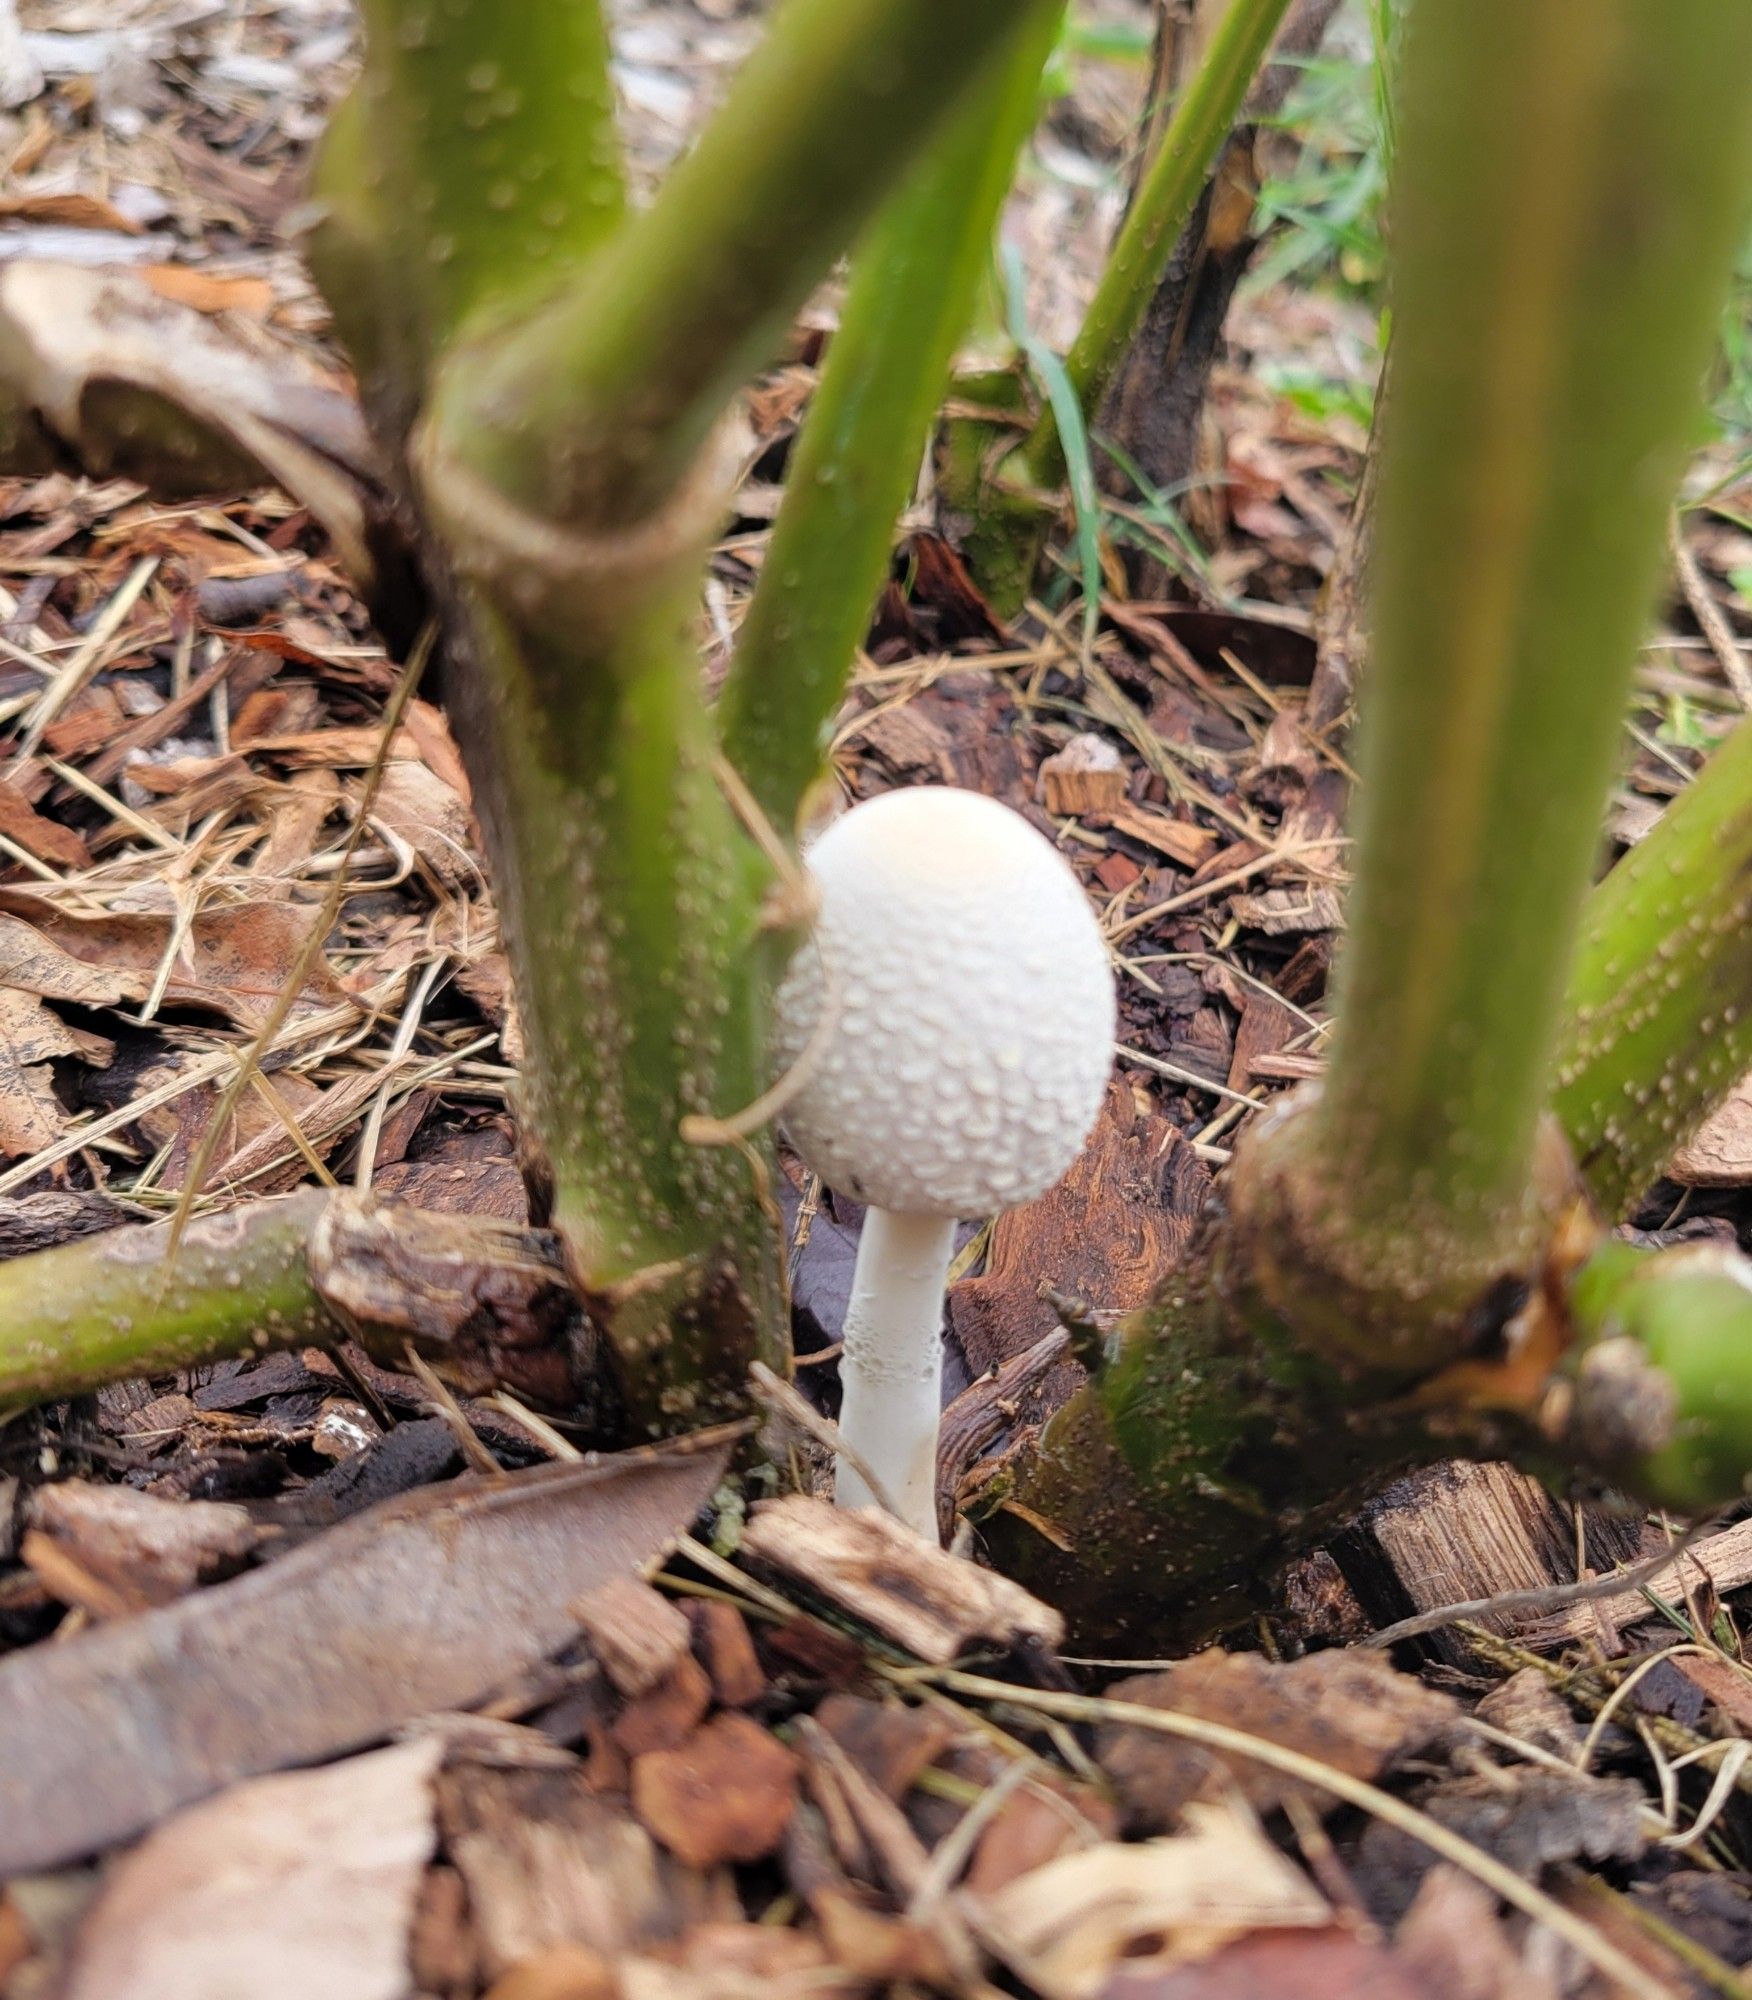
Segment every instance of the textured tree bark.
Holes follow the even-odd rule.
[[[1337,8],[1339,0],[1296,0],[1235,127],[1219,153],[1193,215],[1179,238],[1133,342],[1103,402],[1100,426],[1163,494],[1185,495],[1195,522],[1202,508],[1194,482],[1201,467],[1200,437],[1210,380],[1231,301],[1254,255],[1253,213],[1260,180],[1261,121],[1280,111],[1297,74],[1296,61],[1315,52]],[[1203,4],[1164,6],[1159,20],[1152,68],[1151,107],[1139,164],[1148,161],[1160,140],[1166,112],[1200,59],[1224,0],[1203,0]],[[1171,572],[1148,551],[1130,550],[1126,559],[1135,593],[1147,599],[1167,595]],[[1100,468],[1104,486],[1117,494],[1129,491],[1130,477],[1111,459]]]

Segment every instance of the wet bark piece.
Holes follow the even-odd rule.
[[[574,1635],[570,1602],[604,1577],[643,1566],[686,1524],[724,1474],[727,1447],[633,1452],[582,1466],[543,1467],[489,1484],[416,1493],[359,1518],[264,1569],[159,1610],[0,1662],[0,1876],[42,1870],[108,1847],[234,1780],[317,1760],[372,1742],[418,1714],[467,1706]]]
[[[1095,1131],[1068,1175],[1043,1197],[997,1217],[985,1274],[952,1287],[948,1300],[949,1324],[975,1377],[1030,1348],[1056,1330],[1060,1316],[1041,1286],[1082,1299],[1102,1320],[1140,1305],[1182,1254],[1209,1185],[1208,1174],[1170,1122],[1139,1106],[1127,1079],[1111,1081]],[[1074,1378],[1062,1373],[1048,1400],[1062,1400]]]

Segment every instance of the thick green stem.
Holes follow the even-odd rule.
[[[776,1225],[763,1210],[760,1167],[737,1148],[692,1145],[681,1137],[684,1118],[731,1116],[766,1086],[767,1002],[776,960],[764,913],[772,871],[727,809],[714,772],[714,746],[691,650],[691,593],[658,601],[618,626],[611,648],[579,657],[517,630],[481,596],[469,600],[472,656],[451,700],[469,754],[529,1043],[524,1109],[546,1155],[554,1217],[571,1271],[608,1343],[633,1429],[669,1433],[740,1405],[750,1359],[785,1366],[787,1338]]]
[[[1465,1448],[1456,1433],[1438,1440],[1420,1412],[1315,1356],[1254,1291],[1248,1269],[1258,1245],[1225,1231],[1220,1213],[1149,1309],[1122,1327],[1104,1364],[1049,1422],[1037,1446],[982,1498],[981,1536],[992,1561],[1066,1611],[1079,1646],[1148,1651],[1200,1640],[1263,1605],[1282,1564],[1339,1525],[1372,1490],[1412,1465]]]
[[[597,0],[533,0],[507,7],[494,0],[363,0],[367,50],[364,73],[326,133],[315,185],[322,209],[314,256],[340,330],[355,352],[371,406],[401,434],[417,405],[431,360],[477,313],[498,317],[561,285],[623,216],[624,194],[605,32]]]
[[[315,1190],[283,1200],[253,1204],[190,1225],[171,1264],[166,1261],[167,1227],[118,1230],[0,1265],[0,1410],[83,1392],[131,1375],[168,1372],[242,1354],[336,1338],[338,1331],[317,1293],[306,1258],[310,1235],[330,1197]]]
[[[0,1265],[0,1411],[83,1392],[123,1377],[161,1374],[279,1348],[355,1340],[389,1366],[404,1367],[410,1347],[464,1391],[505,1383],[544,1404],[575,1407],[590,1387],[590,1347],[578,1337],[578,1307],[550,1236],[488,1218],[376,1206],[365,1196],[309,1190],[284,1199],[251,1204],[194,1222],[174,1245],[171,1225],[121,1229]]]
[[[1228,135],[1285,15],[1289,0],[1232,0],[1177,108],[1135,196],[1065,364],[1083,412],[1091,418],[1098,409],[1144,317],[1174,247],[1198,203],[1217,152]],[[1014,471],[1024,486],[1051,487],[1063,480],[1065,461],[1051,407],[1046,408],[1022,449]]]
[[[544,308],[467,358],[446,388],[442,422],[477,471],[518,504],[557,522],[618,522],[658,506],[693,464],[732,395],[772,355],[794,310],[951,106],[1036,18],[1015,0],[788,0],[693,152],[674,171],[651,209],[616,234],[587,269]]]
[[[1580,1453],[1651,1503],[1693,1514],[1743,1496],[1752,1470],[1752,1264],[1717,1244],[1696,1244],[1651,1254],[1612,1242],[1602,1247],[1575,1276],[1568,1291],[1579,1344],[1570,1439]]]
[[[1588,900],[1566,997],[1568,1017],[1558,1053],[1554,1104],[1597,1205],[1610,1216],[1622,1213],[1659,1173],[1669,1157],[1752,1066],[1752,721],[1740,725],[1645,837],[1614,867]]]
[[[1562,992],[1639,635],[1656,590],[1666,512],[1678,478],[1742,216],[1752,134],[1752,9],[1673,0],[1432,0],[1409,19],[1396,227],[1394,401],[1388,414],[1372,584],[1375,624],[1354,894],[1335,1049],[1303,1158],[1313,1226],[1356,1277],[1402,1299],[1437,1293],[1448,1307],[1527,1258],[1539,1225],[1528,1201],[1535,1131],[1561,1017]]]
[[[1063,13],[1063,0],[1030,0],[1029,23],[1002,63],[990,67],[859,244],[844,310],[791,462],[786,494],[719,706],[724,749],[775,826],[788,829],[807,788],[819,774],[826,733],[887,566],[894,520],[910,492],[957,341],[965,333],[990,257],[992,236],[1022,142],[1036,117],[1040,75]]]

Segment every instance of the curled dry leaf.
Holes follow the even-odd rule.
[[[434,1780],[444,1747],[429,1737],[309,1772],[272,1777],[243,1784],[170,1820],[116,1866],[78,1934],[65,1987],[65,2000],[231,2000],[245,1990],[256,2000],[397,2000],[411,1990],[407,1943],[423,1876],[435,1844]]]
[[[50,1064],[54,1059],[82,1053],[79,1039],[37,996],[13,986],[0,986],[0,1153],[8,1159],[35,1153],[60,1138],[67,1115],[55,1092]]]
[[[989,1941],[1013,1959],[1021,1975],[1063,2000],[1098,1995],[1121,1960],[1129,1976],[1206,1957],[1231,1940],[1261,1929],[1305,1929],[1323,1924],[1330,1913],[1324,1899],[1248,1818],[1232,1809],[1198,1805],[1187,1811],[1187,1831],[1178,1837],[1127,1845],[1109,1842],[1064,1855],[1018,1878],[985,1902]]]
[[[372,537],[388,518],[376,452],[350,395],[297,351],[261,336],[246,345],[234,322],[223,327],[129,271],[18,259],[0,269],[0,431],[13,433],[19,463],[33,446],[40,470],[67,459],[94,477],[141,476],[157,487],[195,492],[231,489],[267,476],[307,507],[331,535],[342,562],[368,592],[376,577]]]
[[[0,1876],[42,1870],[108,1847],[231,1782],[363,1747],[424,1712],[467,1707],[574,1636],[570,1602],[609,1575],[644,1566],[686,1525],[724,1474],[726,1446],[635,1451],[579,1465],[545,1466],[490,1482],[421,1490],[362,1515],[267,1567],[165,1607],[0,1661]]]

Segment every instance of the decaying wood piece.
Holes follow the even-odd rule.
[[[1176,493],[1193,474],[1206,391],[1231,299],[1253,255],[1252,217],[1260,179],[1257,151],[1259,122],[1279,110],[1298,72],[1294,59],[1314,52],[1337,8],[1337,0],[1297,0],[1237,125],[1217,158],[1205,194],[1175,250],[1105,407],[1104,424],[1161,492]],[[1156,113],[1140,156],[1146,161],[1181,87],[1194,70],[1223,6],[1207,0],[1165,8],[1158,32],[1150,101]],[[1143,558],[1138,583],[1140,596],[1162,596],[1167,574],[1153,558]]]
[[[1388,1488],[1333,1545],[1333,1552],[1356,1595],[1379,1626],[1422,1611],[1511,1592],[1577,1582],[1577,1529],[1571,1516],[1533,1479],[1505,1464],[1454,1461],[1409,1475]],[[1589,1570],[1598,1575],[1642,1555],[1638,1521],[1592,1505],[1581,1510]],[[1600,1604],[1584,1602],[1539,1617],[1541,1640],[1553,1646],[1601,1636]],[[1427,1640],[1441,1658],[1461,1668],[1477,1667],[1477,1656],[1459,1632],[1442,1627]],[[1504,1614],[1478,1620],[1487,1628],[1529,1643],[1527,1617]]]
[[[610,1578],[578,1600],[573,1609],[584,1639],[613,1686],[629,1699],[641,1696],[653,1689],[689,1651],[691,1630],[686,1616],[676,1605],[638,1577],[625,1575]]]
[[[577,1625],[567,1605],[596,1583],[656,1558],[708,1497],[728,1465],[728,1445],[709,1439],[691,1449],[683,1444],[417,1492],[361,1516],[265,1568],[165,1607],[0,1661],[0,1876],[43,1870],[104,1849],[235,1780],[318,1760],[376,1741],[415,1715],[467,1706],[574,1637]]]
[[[580,1769],[499,1769],[464,1763],[440,1781],[440,1821],[448,1849],[467,1887],[485,1971],[489,1978],[553,1945],[579,1945],[608,1957],[677,1937],[699,1920],[734,1914],[734,1905],[713,1878],[703,1877],[668,1857],[621,1801],[592,1793]]]
[[[944,1666],[974,1645],[1057,1647],[1065,1629],[1060,1615],[1008,1579],[937,1550],[889,1516],[874,1509],[842,1509],[803,1495],[758,1504],[744,1533],[741,1553],[754,1568],[782,1578],[792,1589],[823,1601],[926,1663]]]
[[[391,1360],[408,1344],[436,1362],[457,1386],[481,1389],[501,1382],[553,1408],[587,1409],[598,1377],[594,1347],[551,1234],[492,1218],[386,1206],[344,1196],[330,1200],[313,1228],[308,1256],[313,1284],[326,1310],[368,1349]]]

